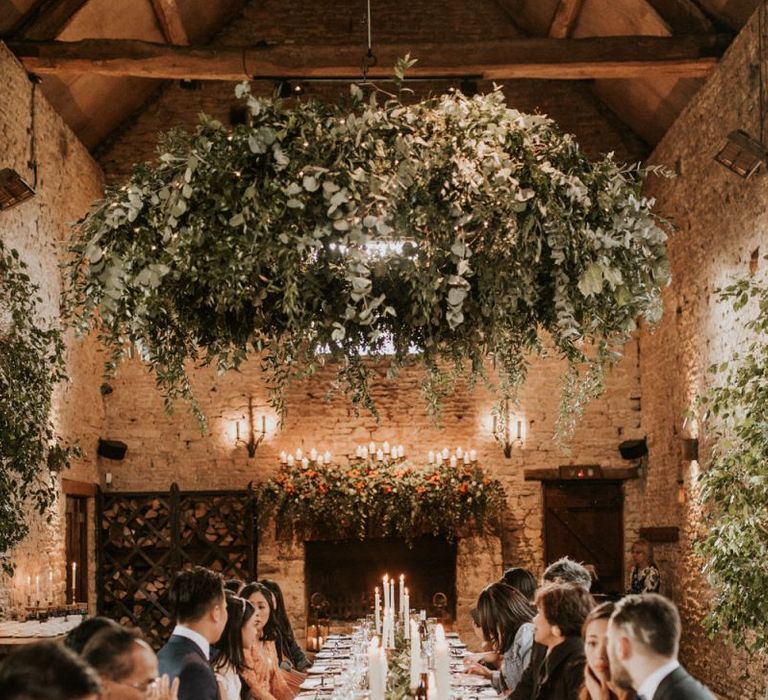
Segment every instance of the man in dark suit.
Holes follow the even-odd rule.
[[[194,567],[193,569],[179,572],[172,583],[169,598],[175,610],[177,623],[172,635],[166,644],[158,653],[159,673],[168,675],[170,679],[179,678],[178,700],[218,700],[219,694],[215,675],[210,666],[210,646],[219,640],[227,621],[227,610],[224,589],[224,580],[222,576],[202,567]]]
[[[628,595],[618,603],[609,623],[607,634],[607,642],[612,681],[622,689],[636,689],[639,700],[714,700],[714,695],[684,670],[677,661],[681,627],[678,611],[672,602],[659,594]]]

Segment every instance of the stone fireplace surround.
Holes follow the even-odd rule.
[[[304,645],[310,614],[307,586],[306,546],[304,541],[275,538],[274,532],[264,532],[260,535],[258,560],[258,578],[272,578],[281,585],[288,613],[300,644]],[[455,596],[456,609],[455,628],[469,644],[474,642],[469,613],[474,606],[479,593],[485,585],[499,579],[502,573],[502,547],[500,538],[493,536],[470,536],[456,539]],[[376,540],[366,540],[372,547],[376,547]],[[399,575],[400,571],[390,573]]]

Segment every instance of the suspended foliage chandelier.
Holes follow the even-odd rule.
[[[661,315],[661,289],[669,280],[664,231],[640,191],[643,172],[617,165],[610,156],[592,163],[547,116],[523,114],[507,106],[500,90],[467,98],[458,91],[410,105],[391,95],[382,103],[380,90],[352,85],[350,99],[342,104],[256,99],[244,83],[236,91],[248,106],[250,121],[231,130],[204,116],[194,134],[172,131],[161,138],[158,163],[138,165],[126,186],[110,189],[75,231],[68,308],[84,332],[95,327],[112,352],[111,369],[120,361],[129,343],[136,343],[170,405],[176,397],[192,398],[185,362],[213,363],[223,370],[239,366],[250,352],[258,352],[275,408],[284,413],[283,391],[288,380],[335,361],[340,388],[355,402],[376,413],[368,382],[369,364],[390,349],[392,368],[419,361],[425,368],[424,391],[433,413],[459,377],[474,381],[493,363],[499,396],[511,396],[524,380],[529,355],[546,345],[568,362],[560,430],[566,434],[586,399],[600,390],[603,370],[618,354],[640,318],[653,322]]]

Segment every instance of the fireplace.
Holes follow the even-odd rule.
[[[397,580],[400,574],[405,574],[412,610],[426,610],[429,615],[451,623],[456,618],[456,578],[457,544],[440,537],[425,536],[417,538],[408,546],[403,539],[392,538],[333,541],[311,541],[305,543],[305,574],[307,609],[311,622],[320,617],[336,622],[355,620],[373,611],[373,588],[382,586],[382,577],[386,572]]]

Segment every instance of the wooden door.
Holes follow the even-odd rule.
[[[557,481],[544,483],[544,504],[545,508],[544,533],[546,562],[550,563],[563,556],[568,556],[578,561],[595,566],[599,579],[598,592],[611,594],[623,592],[623,496],[621,482],[607,481]]]

